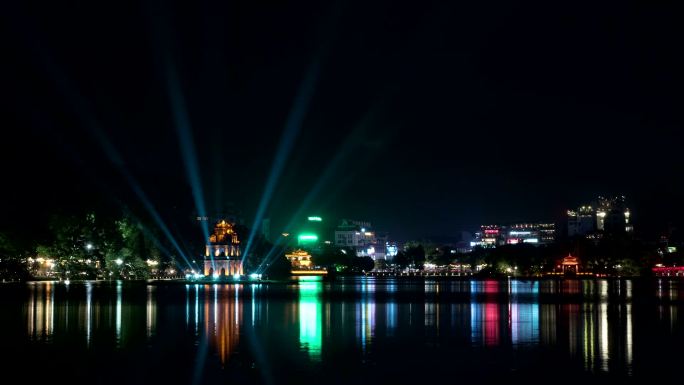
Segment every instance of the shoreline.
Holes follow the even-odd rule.
[[[683,276],[622,276],[616,277],[612,276],[602,277],[584,275],[568,277],[562,276],[468,276],[412,275],[373,275],[356,274],[352,275],[344,275],[321,277],[320,282],[331,282],[340,281],[340,278],[360,278],[371,279],[375,281],[403,281],[407,282],[428,281],[505,281],[509,280],[528,281],[566,281],[613,280],[684,280]],[[241,284],[245,285],[262,284],[275,285],[290,284],[296,284],[300,282],[299,275],[288,278],[280,279],[235,279],[231,278],[219,279],[188,279],[182,278],[160,279],[118,280],[101,279],[85,280],[71,280],[67,283],[63,280],[50,279],[4,280],[0,283],[6,284],[19,283],[41,283],[46,282],[68,284],[89,282],[94,283],[113,282],[144,283],[153,285],[170,284]]]

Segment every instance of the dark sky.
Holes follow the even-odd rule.
[[[671,2],[513,1],[443,2],[416,1],[297,2],[253,1],[171,2],[14,1],[3,5],[3,136],[2,145],[4,221],[77,204],[95,195],[128,205],[137,199],[129,183],[137,183],[161,213],[194,211],[195,207],[179,143],[178,123],[192,133],[204,198],[209,212],[220,211],[231,205],[241,210],[248,225],[253,221],[276,155],[288,132],[296,134],[266,212],[276,231],[298,213],[369,220],[398,239],[455,234],[483,223],[557,219],[565,209],[589,201],[597,195],[626,194],[644,228],[679,222],[683,212],[682,151],[683,25]]]

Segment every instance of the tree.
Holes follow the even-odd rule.
[[[409,266],[411,262],[409,258],[406,253],[402,250],[397,253],[393,259],[393,263],[398,267],[401,269],[404,269]]]
[[[263,274],[269,278],[285,278],[291,276],[291,265],[283,253],[270,263],[266,264],[265,269]]]
[[[374,260],[370,257],[366,256],[362,257],[360,257],[354,258],[354,261],[353,266],[357,269],[363,272],[367,272],[373,270],[375,264]]]
[[[352,255],[352,253],[344,249],[331,245],[326,245],[322,247],[321,252],[313,253],[312,260],[313,265],[328,268],[347,268],[351,266],[353,262],[352,262],[356,257]]]
[[[425,251],[422,244],[417,244],[419,245],[415,245],[407,247],[405,251],[407,256],[411,263],[414,268],[418,269],[422,269],[425,261]]]
[[[20,280],[27,279],[29,275],[27,267],[22,261],[22,252],[17,244],[11,240],[8,234],[0,233],[0,279]]]

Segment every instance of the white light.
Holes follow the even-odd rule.
[[[116,259],[115,262],[117,265],[121,265],[123,264],[123,260],[121,259]]]
[[[361,228],[361,232],[364,232],[365,234],[366,230],[365,228]]]
[[[91,243],[87,243],[89,244],[86,244],[86,249],[90,250],[94,247],[93,246]]]
[[[529,235],[532,233],[529,231],[510,231],[509,235]]]
[[[252,273],[251,275],[250,273],[250,278],[253,279],[261,279],[261,274],[256,273]]]
[[[238,280],[240,279],[240,275],[238,274],[234,274],[233,277],[234,280]]]

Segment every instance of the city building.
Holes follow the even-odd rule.
[[[334,246],[350,248],[355,250],[356,256],[361,257],[370,257],[375,260],[383,260],[387,258],[387,239],[386,235],[380,236],[372,230],[370,222],[358,221],[342,219],[335,230]]]
[[[475,233],[475,239],[469,243],[471,247],[479,246],[489,248],[509,244],[524,244],[544,245],[556,242],[555,224],[551,223],[518,223],[507,226],[493,225],[482,225],[479,231]],[[458,252],[468,252],[468,249],[463,245],[458,248]]]
[[[581,206],[576,210],[567,210],[568,236],[585,236],[593,239],[597,237],[596,232],[602,233],[605,232],[612,233],[633,232],[633,226],[631,222],[631,213],[626,204],[625,196],[617,196],[609,198],[599,196],[597,200],[591,205],[585,205]]]
[[[213,232],[209,237],[208,243],[206,246],[204,260],[204,276],[210,276],[243,275],[243,269],[239,239],[233,228],[233,224],[229,223],[224,220],[220,220],[215,226]]]
[[[267,241],[271,242],[271,222],[270,218],[266,218],[262,220],[261,227],[261,234],[263,238]]]
[[[597,230],[614,233],[621,232],[626,232],[631,233],[633,230],[633,226],[630,220],[631,214],[630,210],[626,205],[626,200],[625,195],[608,198],[599,196],[596,204]]]
[[[590,206],[581,206],[576,210],[567,210],[568,228],[568,236],[586,235],[596,231],[595,209]]]
[[[502,230],[500,226],[496,225],[482,225],[479,231],[475,233],[475,240],[470,243],[471,247],[479,246],[487,248],[488,247],[495,247],[504,243],[501,239]]]
[[[519,224],[515,224],[507,227],[504,233],[505,241],[506,244],[528,243],[533,244],[550,244],[554,243],[556,239],[555,232],[555,224],[551,223],[523,223]]]
[[[323,218],[319,216],[308,216],[300,228],[297,237],[297,246],[310,250],[318,248],[325,240],[325,232]]]

